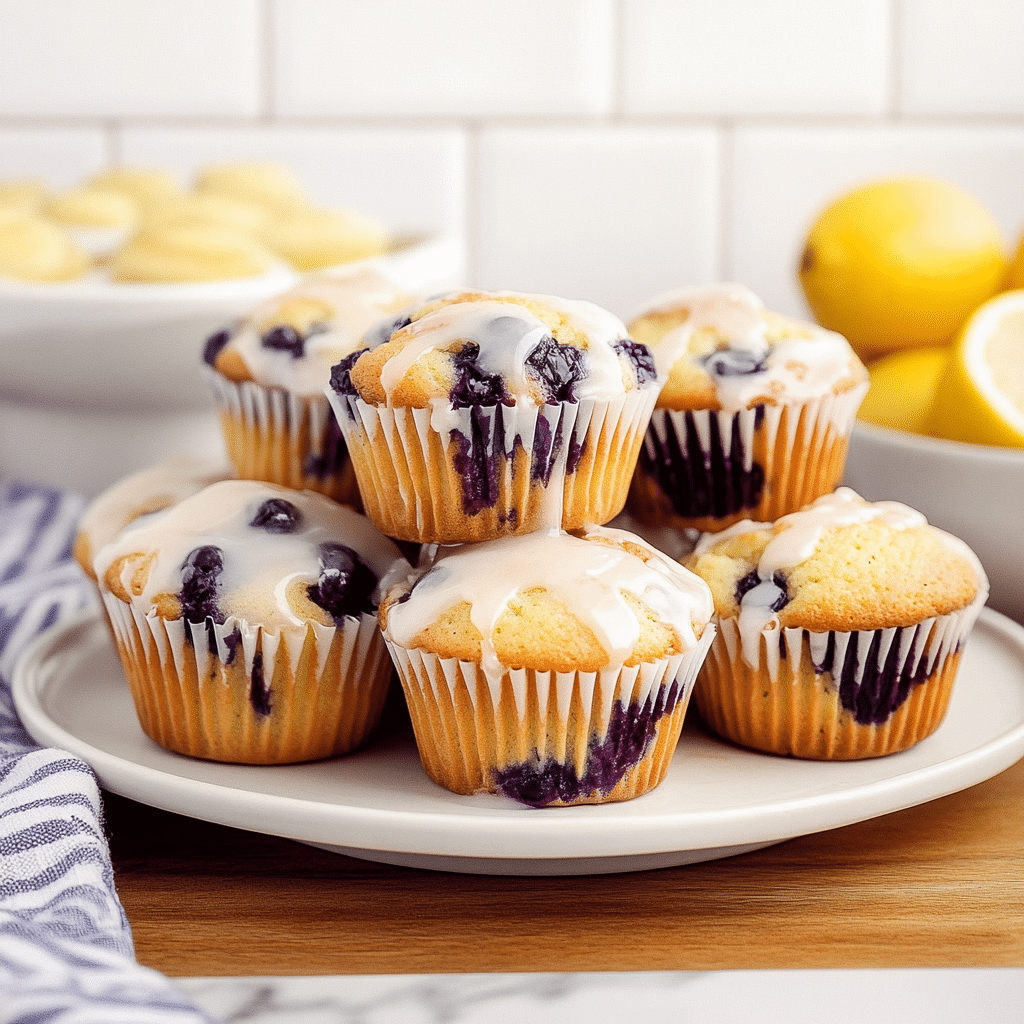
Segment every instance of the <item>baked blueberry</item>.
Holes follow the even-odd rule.
[[[223,555],[221,549],[214,545],[203,545],[192,550],[187,556],[181,567],[181,577],[182,585],[179,597],[183,615],[188,622],[200,623],[210,619],[219,623],[224,621],[217,605],[217,595],[221,573],[223,569]]]
[[[638,387],[648,382],[657,381],[657,371],[653,355],[647,345],[626,338],[613,344],[614,350],[627,358],[633,366]]]
[[[337,542],[328,542],[320,545],[319,556],[320,574],[315,584],[310,585],[307,592],[311,601],[328,612],[337,622],[346,616],[357,617],[364,613],[372,613],[376,609],[371,598],[377,583],[377,577],[353,549]]]
[[[203,359],[209,365],[213,367],[218,356],[231,339],[233,333],[228,329],[224,329],[216,333],[209,337],[205,344],[203,354]]]
[[[477,362],[480,350],[478,344],[470,342],[458,353],[452,356],[456,371],[456,380],[451,390],[450,397],[454,408],[464,408],[481,405],[491,406],[508,401],[501,374],[488,374],[480,368]]]
[[[250,523],[252,527],[262,529],[270,533],[285,534],[297,532],[302,523],[302,514],[295,504],[283,498],[271,498],[261,503]]]
[[[559,344],[551,335],[545,335],[525,360],[527,372],[541,384],[547,405],[576,401],[576,385],[587,376],[584,352],[575,346]]]

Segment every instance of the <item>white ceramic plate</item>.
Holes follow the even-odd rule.
[[[637,870],[716,859],[888,813],[956,792],[994,776],[1024,756],[1024,628],[986,608],[967,647],[947,719],[935,734],[905,753],[861,762],[821,763],[765,756],[723,744],[690,725],[684,734],[665,782],[653,792],[632,802],[537,811],[494,796],[454,796],[431,782],[421,770],[410,731],[398,724],[367,749],[346,758],[306,765],[274,767],[224,765],[187,758],[160,749],[142,733],[105,623],[96,612],[58,625],[39,638],[17,665],[13,678],[14,703],[35,741],[67,749],[91,764],[106,789],[166,810],[243,829],[287,837],[365,859],[443,870],[495,874],[579,874]]]

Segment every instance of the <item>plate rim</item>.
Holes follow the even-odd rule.
[[[629,807],[631,813],[619,819],[594,813],[594,807],[535,810],[487,805],[481,814],[443,810],[414,810],[324,802],[176,774],[104,749],[68,731],[47,713],[41,696],[56,675],[43,670],[73,653],[75,642],[58,651],[59,643],[87,630],[79,644],[107,635],[100,610],[94,607],[58,621],[33,641],[16,662],[11,683],[13,701],[26,729],[35,741],[67,750],[90,764],[104,788],[160,809],[232,827],[308,842],[362,849],[372,858],[373,850],[432,858],[535,861],[647,856],[681,851],[713,850],[759,843],[763,845],[848,825],[919,805],[964,790],[1000,773],[1024,756],[1024,717],[982,745],[945,760],[848,787],[841,802],[828,792],[784,797],[772,803],[692,811],[635,813],[636,803],[599,805],[602,810]],[[1019,683],[1024,689],[1024,626],[986,607],[975,626],[1013,648],[1023,667]],[[586,854],[559,849],[539,853],[531,845],[570,835],[576,848],[583,841],[604,840]],[[374,833],[394,831],[396,822],[405,830],[421,830],[418,843],[396,842]],[[463,850],[454,854],[444,834],[472,823],[473,836],[462,834]],[[698,843],[669,838],[698,825],[711,828]],[[327,835],[321,827],[310,828],[309,814],[334,827],[345,823],[348,835]],[[253,812],[270,804],[280,822],[253,824]],[[316,766],[220,766],[204,761],[215,769],[240,767],[259,772]],[[196,795],[212,797],[217,813],[198,813]],[[786,824],[795,815],[812,811],[817,819],[813,826]],[[630,833],[641,848],[622,850],[617,833]],[[723,744],[721,748],[742,756],[776,758]],[[901,798],[871,809],[880,796],[895,789]],[[465,801],[475,798],[455,797],[438,787],[439,799]],[[507,843],[510,824],[521,839]],[[493,848],[494,840],[506,840],[500,853]],[[917,790],[928,785],[926,797]]]

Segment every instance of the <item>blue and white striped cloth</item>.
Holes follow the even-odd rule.
[[[23,650],[42,631],[66,615],[98,600],[93,587],[71,557],[71,546],[84,503],[76,496],[0,480],[0,1023],[5,1024],[197,1024],[211,1020],[159,974],[136,963],[130,929],[116,892],[109,852],[102,826],[102,804],[96,779],[86,763],[59,749],[37,747],[23,728],[12,704],[10,683],[13,667]]]

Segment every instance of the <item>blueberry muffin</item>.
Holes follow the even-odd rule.
[[[651,525],[715,532],[743,518],[769,522],[833,490],[841,479],[856,411],[867,390],[867,372],[842,336],[768,311],[757,297],[743,286],[729,284],[677,290],[654,299],[629,325],[632,336],[649,346],[666,380],[640,454],[628,504],[631,515]]]
[[[230,480],[214,484],[128,530],[99,551],[93,563],[142,728],[157,744],[186,755],[218,761],[258,764],[294,763],[345,754],[366,742],[380,718],[392,671],[376,622],[379,580],[401,560],[398,550],[358,514],[314,492],[298,492],[260,482]]]
[[[342,435],[324,392],[334,364],[357,348],[365,331],[381,318],[393,314],[413,300],[380,272],[364,270],[348,273],[310,277],[292,289],[263,302],[246,318],[209,339],[204,352],[207,376],[218,407],[228,454],[240,477],[319,491],[347,504],[358,505],[359,496],[354,473]]]
[[[768,752],[805,758],[842,760],[880,756],[909,748],[935,731],[945,715],[964,644],[988,593],[987,579],[976,557],[961,541],[931,526],[920,513],[896,502],[868,503],[846,487],[770,524],[745,521],[702,538],[687,564],[709,584],[714,597],[718,634],[697,682],[694,698],[702,719],[718,734],[741,745]]]
[[[379,610],[382,630],[402,681],[423,766],[434,781],[458,794],[494,793],[537,807],[626,800],[647,792],[662,781],[677,743],[695,674],[713,636],[711,595],[702,581],[631,534],[595,526],[574,536],[556,530],[443,549],[437,560],[389,588]]]
[[[335,365],[328,394],[351,454],[367,514],[386,535],[409,541],[449,543],[476,541],[558,527],[571,528],[610,521],[622,508],[636,457],[660,384],[647,346],[632,341],[618,318],[591,303],[505,292],[466,291],[425,301],[367,333],[365,347]]]

